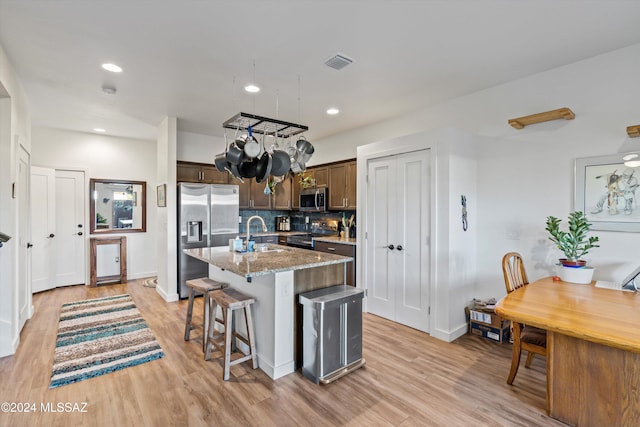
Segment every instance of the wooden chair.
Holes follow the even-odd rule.
[[[546,331],[541,329],[530,326],[526,326],[517,322],[512,322],[513,336],[513,351],[511,367],[507,381],[510,386],[513,382],[518,371],[522,350],[529,352],[524,367],[529,368],[534,358],[535,353],[546,357],[547,353],[546,346]],[[506,289],[508,294],[529,284],[527,277],[522,258],[520,254],[516,252],[510,252],[505,254],[502,260],[502,266]]]

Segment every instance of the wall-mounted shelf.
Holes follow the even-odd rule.
[[[627,129],[627,133],[630,138],[640,137],[640,125],[636,125],[634,126],[628,126]]]
[[[542,122],[560,119],[571,120],[575,118],[575,114],[568,108],[561,108],[559,109],[545,112],[513,119],[508,120],[508,123],[513,127],[517,129],[521,129],[528,125],[540,123]]]

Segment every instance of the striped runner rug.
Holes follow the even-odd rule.
[[[53,388],[91,378],[164,357],[163,351],[129,295],[121,295],[62,304],[52,372],[50,388]]]

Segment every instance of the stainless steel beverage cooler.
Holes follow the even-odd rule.
[[[362,357],[362,301],[364,294],[363,290],[349,286],[339,285],[304,293],[299,295],[299,301],[303,306],[303,360],[302,371],[303,375],[315,383],[328,383],[364,365],[365,361]]]

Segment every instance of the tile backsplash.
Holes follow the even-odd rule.
[[[262,210],[240,209],[240,215],[242,218],[242,223],[238,225],[240,233],[246,233],[246,222],[248,218],[254,215],[258,215],[262,217],[267,225],[268,231],[275,231],[276,216],[286,215],[290,217],[291,231],[305,231],[310,230],[312,222],[320,222],[330,220],[335,220],[340,222],[344,214],[347,219],[356,213],[355,211],[340,211],[319,213],[277,210]],[[254,226],[254,222],[252,222],[252,232],[255,231]],[[306,217],[309,217],[308,223],[306,223]]]

